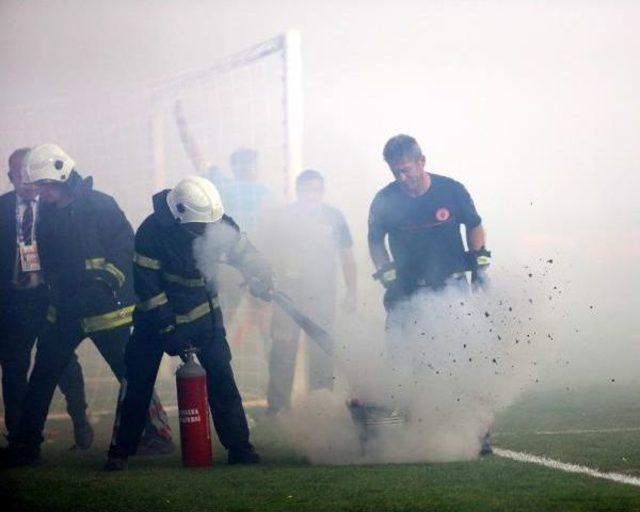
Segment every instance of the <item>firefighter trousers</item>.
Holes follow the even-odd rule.
[[[130,330],[128,326],[86,334],[81,330],[79,322],[69,323],[48,323],[39,339],[34,366],[23,403],[23,408],[19,426],[15,439],[17,443],[35,447],[40,445],[43,440],[42,434],[55,388],[79,344],[89,336],[117,379],[121,381],[125,373],[124,352]],[[153,408],[162,408],[159,404],[152,404]]]
[[[2,393],[4,404],[5,426],[11,439],[18,430],[23,402],[28,386],[28,373],[31,363],[31,353],[37,338],[45,326],[48,301],[48,294],[44,285],[33,289],[5,291],[0,309],[0,365],[2,369]],[[86,403],[82,371],[74,351],[59,380],[58,385],[67,402],[67,411],[75,424],[80,424],[86,420]]]
[[[126,457],[135,454],[140,440],[144,424],[144,406],[150,398],[163,354],[163,349],[157,338],[139,335],[134,333],[127,347],[126,355],[127,373],[122,388],[123,395],[116,420],[119,424],[118,433],[110,448],[109,455],[113,457]],[[239,391],[236,385],[232,369],[227,345],[222,330],[215,336],[223,338],[200,343],[194,342],[200,349],[197,355],[199,361],[206,371],[209,404],[215,429],[222,444],[228,450],[245,450],[250,446],[248,426]]]

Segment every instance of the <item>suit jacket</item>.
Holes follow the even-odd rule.
[[[16,254],[16,220],[15,216],[16,202],[16,191],[11,191],[0,196],[0,293],[4,296],[11,287],[11,283],[13,276]]]

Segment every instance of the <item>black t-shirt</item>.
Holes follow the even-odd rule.
[[[384,243],[384,237],[388,235],[391,254],[396,265],[399,281],[406,287],[411,288],[420,284],[436,289],[444,286],[446,279],[452,274],[466,270],[465,250],[460,229],[462,223],[469,230],[479,225],[481,221],[470,195],[462,184],[450,178],[430,173],[431,185],[426,193],[418,197],[411,197],[404,193],[397,182],[392,182],[377,193],[371,205],[369,217],[369,243]]]

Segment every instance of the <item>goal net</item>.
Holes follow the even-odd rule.
[[[152,193],[170,187],[187,175],[200,174],[214,181],[219,187],[227,210],[251,236],[256,226],[262,206],[279,204],[290,198],[292,179],[301,169],[301,89],[299,36],[294,30],[222,59],[210,67],[190,71],[134,90],[70,96],[27,106],[3,109],[3,121],[0,125],[0,150],[5,159],[15,148],[47,142],[57,142],[74,157],[82,174],[94,176],[95,187],[114,196],[135,227],[150,213]],[[248,297],[237,274],[221,270],[220,277],[226,326],[237,381],[245,401],[263,400],[266,391],[269,311]],[[84,373],[90,413],[114,412],[118,385],[92,343],[87,340],[77,350]],[[175,403],[175,385],[173,375],[177,361],[165,357],[157,384],[157,390],[164,404],[170,407]],[[57,390],[50,414],[64,414],[65,402]],[[3,192],[11,188],[6,180],[0,185]]]

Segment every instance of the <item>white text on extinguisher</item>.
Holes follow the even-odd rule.
[[[181,409],[179,412],[179,423],[196,423],[201,421],[200,413],[198,409]]]

